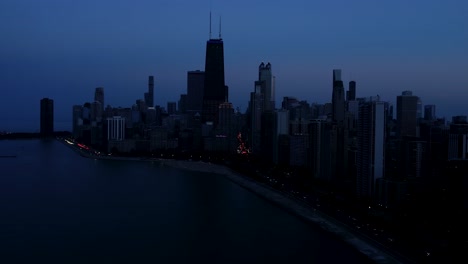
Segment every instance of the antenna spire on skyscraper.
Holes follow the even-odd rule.
[[[219,39],[221,39],[221,17],[220,15],[219,26]]]
[[[211,11],[210,9],[209,22],[209,39],[211,39]]]

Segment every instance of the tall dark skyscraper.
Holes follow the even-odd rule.
[[[210,38],[207,42],[206,49],[205,72],[202,113],[202,122],[212,122],[217,123],[218,117],[219,105],[224,102],[228,102],[228,88],[225,84],[224,65],[224,58],[223,41],[221,37],[221,29],[220,31],[219,38],[215,39],[211,38],[211,24],[210,27]],[[210,24],[211,22],[211,15],[210,17]]]
[[[54,111],[53,100],[48,98],[42,98],[40,102],[40,132],[41,136],[48,137],[53,135],[54,129]]]
[[[154,76],[149,76],[148,81],[148,92],[144,94],[144,99],[148,107],[154,107]]]
[[[275,108],[275,78],[272,74],[271,64],[267,63],[266,65],[262,62],[259,67],[259,82],[261,82],[261,91],[263,98],[263,111],[273,111]]]
[[[333,81],[332,104],[332,120],[335,122],[343,122],[345,117],[345,108],[344,87],[343,82],[341,79],[341,70],[337,69],[333,69]]]
[[[369,101],[361,103],[359,107],[359,113],[357,137],[358,146],[356,166],[357,166],[356,192],[359,197],[370,198],[375,195],[375,189],[377,180],[384,177],[385,151],[385,103],[380,101],[378,96]]]
[[[412,137],[418,136],[417,112],[418,97],[413,95],[411,91],[403,91],[401,96],[397,96],[397,122],[399,134],[401,136],[414,136]]]
[[[356,99],[356,82],[354,81],[350,81],[349,84],[349,89],[346,93],[346,100],[348,101],[352,101]]]
[[[204,86],[205,76],[205,72],[197,70],[198,71],[188,71],[187,74],[187,110],[189,111],[202,113],[203,98]]]

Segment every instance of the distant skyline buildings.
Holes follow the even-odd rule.
[[[245,112],[251,85],[256,73],[248,69],[265,59],[270,60],[275,68],[277,101],[285,96],[294,96],[312,103],[329,103],[329,70],[335,68],[347,69],[342,79],[357,81],[361,94],[377,94],[393,103],[402,90],[411,90],[420,97],[424,104],[437,104],[437,115],[450,120],[451,116],[468,114],[464,100],[468,95],[468,83],[464,73],[468,63],[463,57],[468,39],[464,32],[468,17],[460,10],[466,10],[468,2],[449,0],[443,3],[430,1],[423,5],[399,1],[370,5],[363,2],[335,6],[325,1],[318,3],[302,2],[299,6],[284,2],[275,4],[249,3],[249,9],[239,9],[231,2],[218,2],[212,7],[223,16],[226,32],[222,37],[229,46],[225,51],[226,82],[230,88],[229,101]],[[162,5],[157,1],[145,1],[139,5],[127,2],[116,5],[98,4],[91,9],[84,3],[56,3],[49,0],[37,7],[13,1],[0,4],[5,15],[0,16],[3,25],[10,25],[4,29],[4,38],[12,40],[1,44],[3,53],[0,75],[0,86],[6,87],[2,103],[3,111],[14,108],[15,104],[35,105],[44,96],[54,97],[56,104],[56,125],[61,128],[71,124],[69,109],[76,101],[91,100],[82,91],[87,87],[105,86],[106,92],[106,105],[125,105],[129,98],[136,98],[142,84],[146,85],[148,75],[157,74],[155,81],[155,105],[164,105],[168,101],[174,101],[185,88],[185,71],[203,68],[203,56],[207,34],[208,4],[186,3],[187,10],[180,10],[178,3],[168,2]],[[32,124],[38,120],[38,113],[23,113],[1,117],[0,129],[12,130],[39,130]],[[177,17],[178,23],[155,23],[154,19],[168,22]],[[300,42],[287,37],[292,35],[301,36]],[[41,40],[41,45],[36,44],[31,38]],[[270,16],[258,16],[262,13],[275,14]],[[17,91],[27,91],[28,97]],[[289,18],[279,20],[280,15]]]

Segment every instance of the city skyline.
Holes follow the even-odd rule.
[[[209,12],[211,7],[213,18],[213,35],[217,36],[219,15],[223,20],[223,31],[226,84],[229,88],[229,100],[244,113],[258,73],[256,68],[262,62],[273,64],[276,81],[276,107],[284,96],[290,96],[313,103],[331,103],[330,74],[331,69],[342,69],[342,82],[356,81],[356,97],[366,97],[378,94],[384,100],[396,104],[396,98],[402,91],[409,90],[422,99],[423,105],[435,104],[437,116],[450,120],[451,116],[468,114],[464,99],[468,97],[467,81],[463,70],[468,68],[466,47],[468,43],[464,28],[468,20],[461,11],[468,5],[461,1],[450,1],[439,4],[435,1],[409,3],[402,1],[377,5],[371,1],[343,2],[336,3],[295,1],[289,5],[272,3],[265,5],[243,1],[232,3],[195,3],[180,1],[166,3],[142,1],[137,4],[107,2],[93,3],[85,1],[78,3],[51,1],[37,3],[33,1],[12,1],[0,3],[0,22],[6,41],[1,44],[0,84],[3,88],[2,111],[13,109],[21,102],[30,110],[10,114],[0,119],[0,130],[22,130],[22,125],[13,122],[25,122],[34,130],[39,130],[37,104],[39,98],[48,97],[54,99],[56,122],[71,122],[71,109],[74,104],[90,101],[95,87],[104,87],[107,105],[129,107],[147,90],[148,76],[154,76],[154,104],[164,106],[169,101],[177,101],[180,95],[186,93],[187,71],[203,70],[206,41],[209,37]]]

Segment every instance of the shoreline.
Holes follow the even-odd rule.
[[[319,211],[308,206],[296,198],[283,194],[269,186],[251,179],[243,175],[233,171],[226,166],[199,161],[179,160],[155,158],[120,157],[112,156],[92,155],[76,146],[67,144],[65,141],[58,140],[68,146],[81,156],[85,158],[108,160],[158,162],[162,165],[164,165],[179,169],[200,172],[217,174],[225,177],[232,182],[271,202],[275,205],[300,218],[310,224],[316,225],[324,231],[329,233],[347,244],[357,250],[376,263],[403,263],[389,253],[377,247],[376,243],[362,237],[357,234],[344,224],[334,219]]]
[[[325,214],[304,204],[295,198],[289,197],[266,185],[253,180],[236,172],[222,165],[207,163],[200,161],[191,161],[163,159],[158,159],[161,164],[180,169],[201,172],[218,174],[224,176],[233,182],[289,212],[309,223],[317,225],[326,232],[330,233],[354,248],[376,263],[403,263],[383,250],[379,249],[375,244],[360,237],[353,232],[345,225],[331,218]]]

